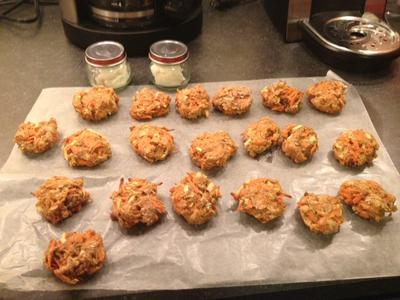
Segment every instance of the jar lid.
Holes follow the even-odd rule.
[[[110,66],[118,63],[122,61],[126,58],[125,48],[120,43],[113,41],[102,41],[93,44],[88,47],[85,51],[85,58],[87,63],[98,66]]]
[[[178,41],[172,40],[162,40],[152,44],[150,47],[149,57],[152,61],[163,64],[176,64],[181,63],[187,60],[189,56],[188,47],[183,43]]]

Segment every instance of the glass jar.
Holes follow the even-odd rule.
[[[185,86],[189,83],[191,75],[189,60],[189,54],[187,46],[179,41],[169,40],[162,40],[151,45],[149,55],[150,61],[150,71],[152,75],[152,80],[153,84],[162,89],[174,89]]]
[[[85,52],[85,60],[87,64],[87,73],[89,81],[92,86],[100,86],[111,87],[115,89],[120,89],[125,87],[131,82],[131,70],[127,60],[127,58],[124,47],[119,43],[112,41],[103,41],[90,45]]]

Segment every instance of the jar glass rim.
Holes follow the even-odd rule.
[[[150,53],[149,54],[149,59],[153,62],[162,65],[175,65],[180,64],[186,62],[189,58],[189,53],[187,53],[187,55],[185,57],[178,60],[165,61],[157,59],[157,58],[152,57]]]
[[[102,68],[112,67],[123,63],[127,61],[127,58],[126,53],[121,59],[117,61],[110,64],[98,64],[91,61],[86,57],[85,56],[85,60],[87,64],[95,67]]]

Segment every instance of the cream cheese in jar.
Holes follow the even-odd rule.
[[[150,71],[152,75],[152,80],[155,85],[161,88],[178,88],[187,85],[190,80],[190,66],[188,61],[189,55],[188,49],[186,45],[178,41],[170,40],[162,40],[151,45],[149,55],[150,61]]]
[[[130,67],[127,61],[127,58],[124,47],[119,43],[112,41],[103,41],[90,45],[85,52],[85,58],[87,65],[87,73],[89,81],[92,86],[100,86],[111,87],[115,89],[123,88],[129,84],[131,80],[131,72]]]

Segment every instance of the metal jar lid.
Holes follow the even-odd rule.
[[[183,62],[187,60],[189,56],[188,47],[183,43],[178,41],[172,40],[162,40],[152,44],[150,47],[149,58],[154,62],[162,64],[178,64]]]
[[[85,51],[85,59],[88,64],[96,66],[110,66],[115,65],[123,61],[126,57],[125,49],[120,43],[112,41],[100,41],[102,42],[95,43],[89,46]]]

